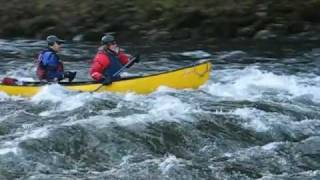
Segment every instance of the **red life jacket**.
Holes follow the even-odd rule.
[[[120,75],[118,75],[114,77],[113,75],[121,69],[123,65],[122,65],[121,61],[118,56],[110,51],[106,51],[102,49],[99,49],[98,53],[101,54],[103,54],[108,57],[109,63],[109,64],[108,68],[104,67],[102,74],[105,76],[108,76],[113,79],[111,80],[120,79]]]
[[[62,63],[63,62],[59,62],[58,68],[58,72],[64,72],[64,67]]]
[[[36,69],[36,74],[39,79],[42,80],[46,79],[46,69],[44,65],[42,63],[42,55],[47,51],[42,51],[38,56],[37,60],[36,61],[37,68]]]
[[[37,77],[41,80],[46,79],[46,71],[45,70],[40,63],[42,62],[38,63],[36,73]]]

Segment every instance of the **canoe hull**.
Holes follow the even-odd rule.
[[[211,63],[208,61],[206,61],[201,63],[175,70],[152,75],[144,76],[133,78],[125,79],[118,81],[114,82],[110,85],[101,87],[97,92],[103,92],[107,91],[112,92],[120,92],[124,93],[129,92],[133,92],[139,94],[145,94],[150,93],[154,91],[161,86],[164,86],[176,89],[183,89],[190,88],[195,89],[202,85],[209,79],[211,68]],[[44,85],[38,84],[40,85],[8,85],[0,84],[0,91],[7,93],[8,95],[21,96],[31,97],[38,93],[42,89]],[[91,92],[98,88],[102,84],[93,82],[87,83],[74,83],[66,84],[62,83],[61,85],[70,90],[85,92]]]

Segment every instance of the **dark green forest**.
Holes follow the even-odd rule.
[[[294,35],[305,37],[316,37],[320,31],[320,0],[270,0],[266,1],[252,0],[165,0],[158,1],[140,0],[115,0],[111,1],[99,0],[12,0],[0,0],[0,21],[1,25],[0,32],[0,38],[23,37],[37,38],[41,39],[49,34],[56,34],[67,39],[71,39],[77,37],[78,39],[96,41],[104,32],[116,32],[120,37],[129,38],[133,40],[142,38],[152,40],[166,41],[170,40],[193,39],[210,41],[219,38],[242,38],[265,39],[282,37],[286,37]]]

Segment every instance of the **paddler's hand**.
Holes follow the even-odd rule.
[[[130,64],[128,64],[127,68],[130,68],[133,64],[141,62],[140,61],[140,55],[138,54],[134,56],[133,55],[130,59],[130,63],[129,61]]]
[[[104,76],[102,80],[101,81],[102,84],[104,85],[108,85],[112,84],[112,79],[108,76]]]
[[[64,73],[64,78],[68,78],[69,82],[72,82],[73,81],[75,77],[77,72],[71,72],[69,71]]]

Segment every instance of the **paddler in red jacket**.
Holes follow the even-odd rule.
[[[112,81],[116,80],[121,78],[119,74],[116,73],[126,64],[128,68],[136,62],[139,62],[139,56],[135,57],[135,61],[129,61],[129,56],[124,53],[119,47],[116,42],[114,37],[110,34],[107,34],[102,37],[101,41],[101,45],[102,45],[99,49],[92,62],[90,70],[90,74],[92,78],[96,81],[106,85],[112,83]],[[127,65],[128,62],[129,64]]]

